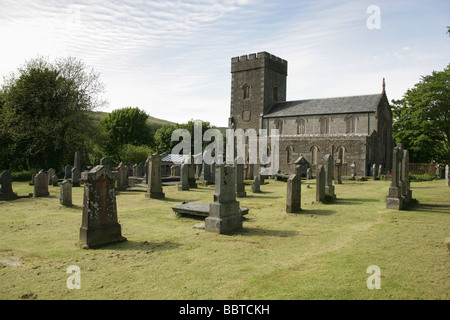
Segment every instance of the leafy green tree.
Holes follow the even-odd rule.
[[[106,155],[110,157],[115,161],[122,162],[120,150],[126,145],[141,146],[153,147],[154,143],[154,136],[151,126],[147,123],[148,115],[143,111],[138,108],[127,107],[125,108],[115,110],[100,121],[100,125],[102,132],[102,142],[100,147]]]
[[[86,111],[91,111],[105,103],[98,97],[105,88],[99,79],[99,74],[79,60],[71,57],[50,62],[41,57],[29,61],[15,73],[6,78],[0,93],[2,102],[0,129],[1,141],[0,146],[2,154],[0,166],[4,168],[23,170],[31,167],[44,168],[58,168],[65,164],[73,162],[73,155],[75,151],[88,152],[87,142],[94,135],[95,127],[86,115]]]
[[[442,71],[433,71],[431,75],[423,76],[420,82],[406,92],[402,99],[392,101],[392,109],[394,118],[393,131],[393,135],[396,142],[401,142],[411,153],[411,162],[428,162],[434,159],[442,163],[450,163],[450,64]]]
[[[155,132],[154,138],[155,140],[155,146],[157,153],[161,153],[165,152],[170,153],[173,148],[177,143],[178,142],[173,142],[172,143],[171,138],[173,131],[178,128],[176,127],[171,125],[165,124]]]

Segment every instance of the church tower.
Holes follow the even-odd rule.
[[[259,52],[261,53],[241,56],[232,58],[231,63],[232,82],[231,85],[231,109],[229,121],[229,128],[234,129],[254,129],[258,132],[262,125],[262,115],[268,112],[275,103],[286,101],[287,65],[287,61],[266,52]]]

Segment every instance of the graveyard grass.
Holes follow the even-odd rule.
[[[220,235],[192,227],[204,220],[176,216],[170,207],[185,201],[212,202],[214,187],[199,187],[188,192],[178,191],[176,186],[164,187],[166,200],[145,199],[144,192],[121,192],[117,197],[118,215],[123,234],[129,241],[93,250],[82,249],[79,245],[79,231],[81,220],[83,188],[73,188],[73,208],[64,208],[59,203],[59,187],[50,187],[50,197],[0,201],[0,299],[154,299],[158,300],[209,299],[438,299],[449,299],[450,253],[445,244],[445,239],[450,236],[450,188],[446,187],[444,180],[412,183],[413,196],[419,203],[410,210],[399,211],[384,209],[390,182],[380,181],[348,181],[336,186],[337,201],[332,204],[315,203],[315,181],[304,181],[302,185],[302,213],[285,213],[286,182],[271,181],[261,187],[263,194],[252,194],[250,185],[246,185],[247,197],[238,199],[243,207],[251,208],[245,219],[242,230],[232,235]],[[72,264],[81,268],[81,290],[69,290],[65,284],[69,276],[66,271]],[[369,275],[366,271],[370,265],[378,265],[381,271],[381,289],[368,290],[366,284]],[[26,183],[13,182],[13,190],[20,195],[28,194],[33,188]]]

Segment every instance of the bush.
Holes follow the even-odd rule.
[[[410,182],[414,182],[429,181],[435,180],[438,177],[434,174],[409,174],[409,178]]]
[[[35,169],[29,169],[31,170],[27,170],[18,172],[11,172],[12,178],[13,181],[17,181],[24,182],[31,181],[32,174],[36,174],[40,171]]]
[[[118,155],[121,161],[122,162],[126,165],[129,163],[137,164],[138,163],[144,163],[147,159],[149,154],[152,153],[152,149],[150,147],[146,146],[135,146],[130,144],[126,144],[118,151]]]

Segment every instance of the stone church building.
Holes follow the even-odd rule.
[[[279,143],[279,161],[281,173],[294,173],[294,163],[301,155],[308,161],[314,173],[317,166],[322,164],[325,154],[332,153],[335,159],[341,159],[343,175],[349,175],[353,161],[356,163],[357,175],[371,175],[372,164],[382,165],[384,173],[391,169],[393,144],[392,137],[392,114],[386,94],[384,79],[381,93],[377,94],[315,99],[287,101],[287,61],[266,52],[232,58],[231,65],[232,80],[231,87],[231,109],[228,128],[235,129],[262,129],[278,129],[280,134]]]

